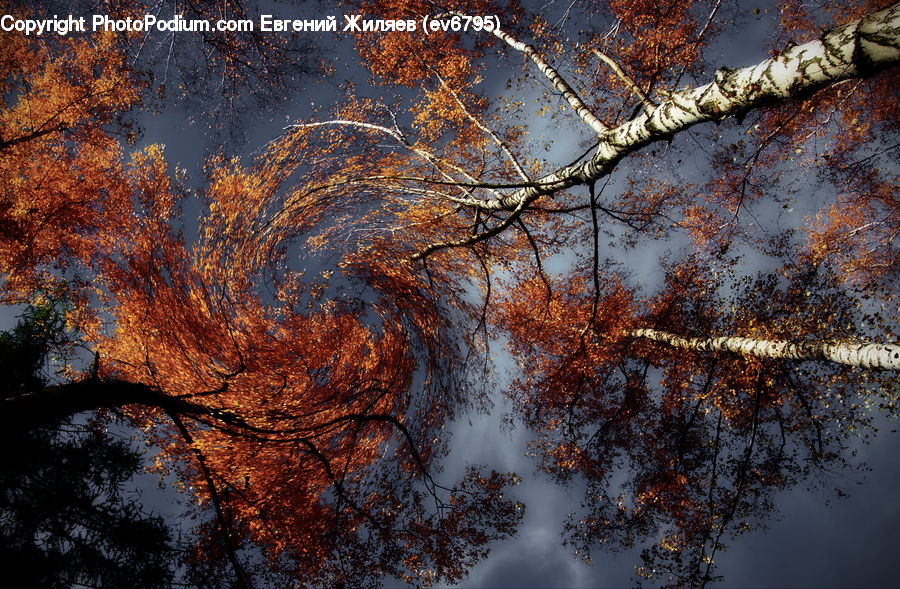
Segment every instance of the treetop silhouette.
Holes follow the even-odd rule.
[[[127,142],[134,114],[150,107],[159,88],[158,56],[142,62],[137,38],[102,33],[46,40],[3,33],[0,129],[0,262],[4,303],[21,303],[63,282],[74,305],[66,320],[95,359],[88,371],[68,366],[59,379],[4,398],[4,426],[38,428],[83,410],[124,416],[161,450],[157,469],[174,473],[209,516],[198,527],[192,570],[228,564],[238,585],[298,583],[372,587],[389,575],[413,583],[459,582],[495,541],[512,536],[524,512],[509,490],[520,477],[474,465],[456,482],[441,477],[452,419],[491,404],[493,347],[504,341],[521,372],[505,389],[520,421],[539,436],[531,449],[543,471],[558,482],[585,481],[584,516],[566,523],[566,540],[583,551],[649,544],[637,574],[681,585],[703,585],[714,578],[715,556],[728,536],[747,529],[773,509],[775,493],[843,461],[847,436],[867,426],[869,405],[896,411],[896,276],[896,71],[900,53],[900,7],[861,3],[810,13],[807,4],[782,2],[770,58],[733,70],[715,61],[726,34],[741,30],[747,11],[718,2],[619,2],[574,8],[554,22],[518,3],[469,2],[464,11],[423,2],[374,2],[347,6],[370,16],[451,19],[475,13],[500,15],[501,27],[488,31],[398,32],[347,36],[371,80],[343,80],[342,99],[328,112],[291,124],[249,160],[227,157],[224,143],[207,158],[199,199],[158,144],[136,149]],[[200,38],[234,96],[243,83],[282,95],[290,90],[291,44],[272,36]],[[551,131],[537,132],[526,104],[536,93]],[[628,266],[647,250],[659,281]],[[144,10],[140,2],[104,6],[110,13]],[[191,4],[196,15],[215,15],[219,6]],[[200,207],[196,228],[187,211]]]

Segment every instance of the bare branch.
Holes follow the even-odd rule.
[[[187,445],[191,448],[207,486],[214,508],[228,558],[236,575],[238,587],[252,589],[252,582],[238,559],[231,537],[230,524],[226,519],[226,514],[210,471],[206,463],[205,457],[200,449],[194,442],[193,438],[181,419],[176,412],[166,411]]]
[[[638,98],[644,107],[645,111],[649,112],[657,106],[631,77],[627,75],[623,69],[609,56],[598,49],[593,48],[592,52],[612,69],[617,76],[624,81],[629,88]]]
[[[520,41],[511,35],[495,27],[490,32],[509,46],[524,54],[536,65],[539,70],[570,105],[582,121],[598,135],[610,128],[597,117],[577,93],[559,73],[556,69],[551,66],[536,50],[532,45]],[[463,16],[457,12],[448,12],[446,16]]]
[[[411,257],[413,260],[424,259],[431,254],[442,249],[470,246],[490,238],[498,234],[514,223],[520,216],[525,207],[525,201],[522,201],[521,206],[513,211],[500,223],[491,229],[468,238],[454,241],[435,243],[429,245],[421,251],[416,253]]]
[[[455,90],[447,84],[443,78],[435,71],[435,74],[443,87],[449,91],[459,106],[473,124],[490,137],[504,153],[519,175],[525,182],[531,182],[529,177],[507,144],[491,129],[481,122],[479,118],[473,115],[466,106]]]

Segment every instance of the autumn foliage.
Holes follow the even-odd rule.
[[[753,16],[719,2],[612,1],[554,14],[532,14],[527,6],[474,1],[461,8],[375,0],[347,5],[371,18],[454,18],[461,14],[500,14],[500,30],[364,33],[339,37],[366,68],[367,80],[339,80],[341,100],[292,125],[250,157],[231,157],[233,137],[206,156],[201,189],[155,145],[135,147],[139,114],[169,100],[158,57],[143,56],[137,37],[108,34],[39,38],[3,32],[0,125],[0,262],[4,304],[28,302],[54,288],[73,301],[68,321],[95,358],[92,368],[68,367],[47,400],[69,388],[85,398],[75,406],[125,418],[159,449],[155,471],[173,474],[201,508],[188,574],[211,577],[224,569],[236,584],[368,586],[390,576],[413,583],[459,582],[496,540],[514,535],[524,509],[509,493],[520,477],[472,464],[458,481],[443,480],[441,466],[451,447],[445,429],[455,418],[491,405],[491,348],[505,344],[518,374],[503,389],[518,422],[537,436],[528,451],[551,480],[585,484],[581,512],[565,523],[565,540],[582,555],[637,546],[644,548],[638,576],[698,587],[715,578],[715,555],[728,537],[751,528],[775,508],[775,494],[845,461],[846,439],[869,424],[871,406],[896,411],[897,389],[889,373],[829,362],[811,351],[798,360],[772,349],[746,355],[714,349],[711,339],[734,335],[760,342],[796,342],[800,349],[879,341],[887,364],[895,350],[898,210],[896,195],[897,78],[890,61],[851,55],[852,74],[819,82],[791,54],[794,46],[867,14],[896,54],[896,27],[880,5],[846,3],[812,14],[808,3],[782,2],[768,42],[796,73],[766,70],[782,97],[756,96],[763,82],[745,83],[721,61],[721,46]],[[198,38],[209,71],[222,76],[221,104],[207,113],[219,129],[235,125],[242,88],[269,100],[292,90],[295,45],[263,34]],[[40,420],[29,399],[8,397],[9,414]],[[195,16],[212,19],[225,8],[200,1],[189,6]],[[105,6],[126,15],[145,9],[139,2]],[[722,95],[719,101],[693,95],[686,85]],[[182,62],[198,48],[187,45],[171,59]]]

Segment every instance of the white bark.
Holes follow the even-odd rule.
[[[609,174],[622,158],[653,142],[666,139],[696,124],[719,120],[745,112],[750,109],[804,94],[842,80],[866,76],[900,63],[900,2],[874,14],[831,31],[818,40],[787,49],[781,54],[757,65],[734,70],[724,68],[717,71],[713,82],[697,88],[682,90],[671,95],[670,99],[625,124],[599,133],[600,143],[594,155],[588,160],[567,166],[536,181],[534,185],[520,189],[502,198],[482,201],[478,206],[489,210],[516,210],[540,197],[572,186],[589,184]]]
[[[679,348],[715,352],[729,352],[750,355],[761,358],[829,361],[858,367],[900,370],[900,345],[894,344],[855,343],[845,342],[793,342],[781,340],[768,340],[740,337],[685,338],[671,333],[649,329],[636,329],[627,334],[633,337],[640,337],[663,343]]]
[[[542,74],[548,79],[553,86],[570,105],[582,121],[596,133],[602,134],[610,128],[598,118],[584,102],[578,94],[558,72],[530,45],[520,41],[498,28],[493,28],[492,34],[503,41],[511,47],[526,55],[537,67]]]

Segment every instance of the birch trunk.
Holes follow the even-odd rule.
[[[484,201],[477,206],[492,210],[516,210],[540,197],[577,185],[587,185],[609,174],[624,157],[653,142],[666,139],[696,124],[724,119],[764,105],[803,95],[842,80],[868,76],[900,63],[900,2],[890,7],[831,31],[817,40],[787,49],[779,55],[756,65],[735,70],[724,68],[717,71],[713,82],[700,87],[676,92],[666,101],[626,123],[598,134],[599,146],[591,159],[566,166],[536,181],[534,185],[528,186],[501,198]]]
[[[702,351],[738,353],[762,358],[829,361],[858,367],[900,370],[900,344],[883,344],[836,342],[793,342],[781,340],[768,340],[734,336],[702,338],[691,337],[687,338],[670,333],[651,329],[636,329],[627,334],[634,338],[645,338],[680,348]]]

